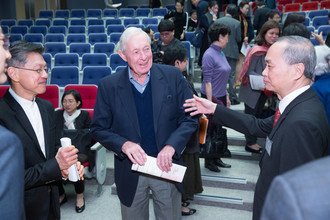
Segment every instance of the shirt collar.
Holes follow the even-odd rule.
[[[292,92],[287,95],[280,101],[279,106],[279,110],[281,114],[282,114],[287,106],[297,97],[304,92],[310,88],[310,85],[306,85],[306,86],[300,88]]]
[[[128,75],[130,80],[135,80],[133,81],[137,82],[133,76],[130,68],[128,66]],[[147,78],[151,77],[150,76],[150,69],[147,75]]]
[[[28,100],[24,98],[23,98],[15,93],[15,92],[10,86],[9,91],[9,92],[13,97],[21,106],[32,107],[35,103],[36,98],[35,98],[31,101],[32,100]]]

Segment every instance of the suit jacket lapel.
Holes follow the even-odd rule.
[[[33,128],[28,118],[23,109],[20,105],[11,95],[8,91],[7,92],[4,98],[7,102],[9,106],[16,115],[17,121],[25,131],[28,135],[33,141],[35,143],[34,146],[39,146],[36,148],[34,148],[38,153],[44,157],[44,155],[42,151],[41,150],[40,146]]]
[[[150,82],[151,82],[153,109],[154,124],[155,134],[157,134],[158,124],[158,120],[160,116],[162,106],[165,92],[166,91],[166,87],[164,83],[163,82],[163,76],[159,71],[158,72],[154,66],[153,66],[150,71],[151,73]],[[169,97],[172,98],[174,97]]]
[[[132,86],[129,80],[128,73],[128,68],[127,71],[123,71],[121,77],[119,84],[119,94],[117,94],[120,98],[122,105],[128,116],[129,120],[132,124],[133,127],[138,133],[140,136],[140,131],[136,109],[135,103],[133,95]]]

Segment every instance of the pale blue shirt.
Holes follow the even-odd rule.
[[[131,82],[138,91],[142,94],[144,91],[147,85],[150,80],[150,69],[149,71],[146,78],[145,82],[142,84],[141,85],[138,81],[137,82],[134,78],[131,72],[130,68],[128,68],[128,74],[130,82]]]

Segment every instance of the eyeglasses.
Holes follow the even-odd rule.
[[[47,74],[48,72],[48,67],[46,67],[39,69],[32,69],[20,67],[12,66],[13,67],[19,69],[31,71],[38,72],[36,73],[41,74],[44,70]]]

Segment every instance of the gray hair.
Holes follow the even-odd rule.
[[[118,43],[116,47],[117,50],[125,51],[127,42],[133,37],[141,34],[145,36],[149,43],[151,44],[151,40],[147,33],[142,30],[141,28],[133,27],[128,27],[130,28],[126,28],[126,29],[122,34]]]
[[[316,55],[314,47],[311,42],[310,40],[300,36],[286,36],[284,37],[280,37],[277,41],[276,43],[282,42],[286,42],[288,44],[287,45],[283,52],[283,58],[287,64],[291,65],[299,63],[303,64],[305,68],[304,70],[304,74],[306,78],[313,79],[314,77],[314,72],[316,64]]]
[[[316,56],[317,58],[315,70],[315,75],[322,75],[322,74],[330,72],[329,64],[328,63],[330,56],[330,48],[326,45],[322,45],[318,46],[315,46]]]

